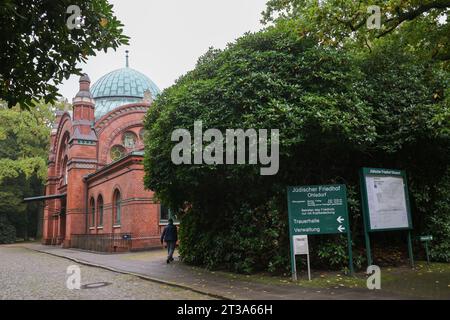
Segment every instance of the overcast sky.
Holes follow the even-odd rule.
[[[217,48],[224,48],[226,44],[233,41],[248,31],[257,31],[263,27],[259,22],[267,0],[109,0],[114,6],[115,14],[124,25],[125,34],[131,37],[129,47],[122,46],[115,51],[111,50],[107,53],[101,52],[95,57],[90,57],[88,63],[81,66],[84,72],[88,73],[93,83],[106,73],[125,66],[125,50],[130,50],[130,66],[150,77],[158,86],[161,90],[172,85],[177,78],[188,71],[193,69],[199,56],[206,52],[210,46]],[[60,93],[70,101],[78,90],[78,77],[73,76],[59,87]]]

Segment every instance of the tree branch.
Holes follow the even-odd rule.
[[[441,0],[425,4],[424,4],[413,10],[403,13],[401,11],[399,7],[396,7],[395,10],[398,14],[397,16],[386,20],[385,22],[388,23],[393,22],[393,25],[388,29],[376,36],[376,38],[380,38],[391,32],[404,22],[413,20],[424,13],[429,11],[433,9],[443,9],[450,8],[450,0]]]

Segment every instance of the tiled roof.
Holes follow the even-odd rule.
[[[116,108],[126,104],[141,102],[144,96],[145,91],[149,89],[154,99],[160,92],[159,88],[145,75],[131,68],[127,67],[110,72],[101,78],[92,86],[91,91],[96,103],[95,110],[95,117],[97,119]]]

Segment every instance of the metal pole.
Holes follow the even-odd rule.
[[[350,229],[348,227],[347,237],[348,247],[349,261],[350,275],[353,276],[354,274],[353,256],[352,253],[352,241]]]
[[[296,257],[294,253],[293,260],[294,258],[293,262],[294,260],[293,267],[293,280],[296,281],[297,281],[298,278],[297,277],[296,261]]]
[[[365,177],[364,172],[364,168],[361,168],[359,174],[360,183],[360,187],[362,203],[361,202],[363,215],[364,232],[366,248],[367,260],[368,266],[371,266],[373,262],[372,259],[370,242],[369,229],[370,221],[368,204],[367,193],[367,189]]]
[[[428,241],[425,241],[425,245],[427,260],[428,265],[430,265],[429,250],[428,245]]]
[[[310,282],[311,280],[311,276],[310,261],[310,256],[311,255],[307,254],[307,258],[308,272],[308,276]]]
[[[367,230],[365,226],[365,234],[366,250],[368,266],[371,266],[373,262],[372,259],[371,250],[370,239],[369,232],[368,234]]]
[[[297,281],[297,277],[296,262],[296,257],[294,252],[294,248],[293,237],[294,236],[290,235],[290,240],[291,246],[290,250],[291,254],[291,263],[292,279],[295,281]]]
[[[409,256],[412,269],[413,267],[414,269],[414,263],[413,252],[412,245],[411,232],[412,231],[408,230],[408,248]]]

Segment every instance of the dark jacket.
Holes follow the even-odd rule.
[[[171,224],[170,224],[165,227],[161,236],[161,242],[166,241],[177,241],[178,239],[177,228],[175,225]]]

